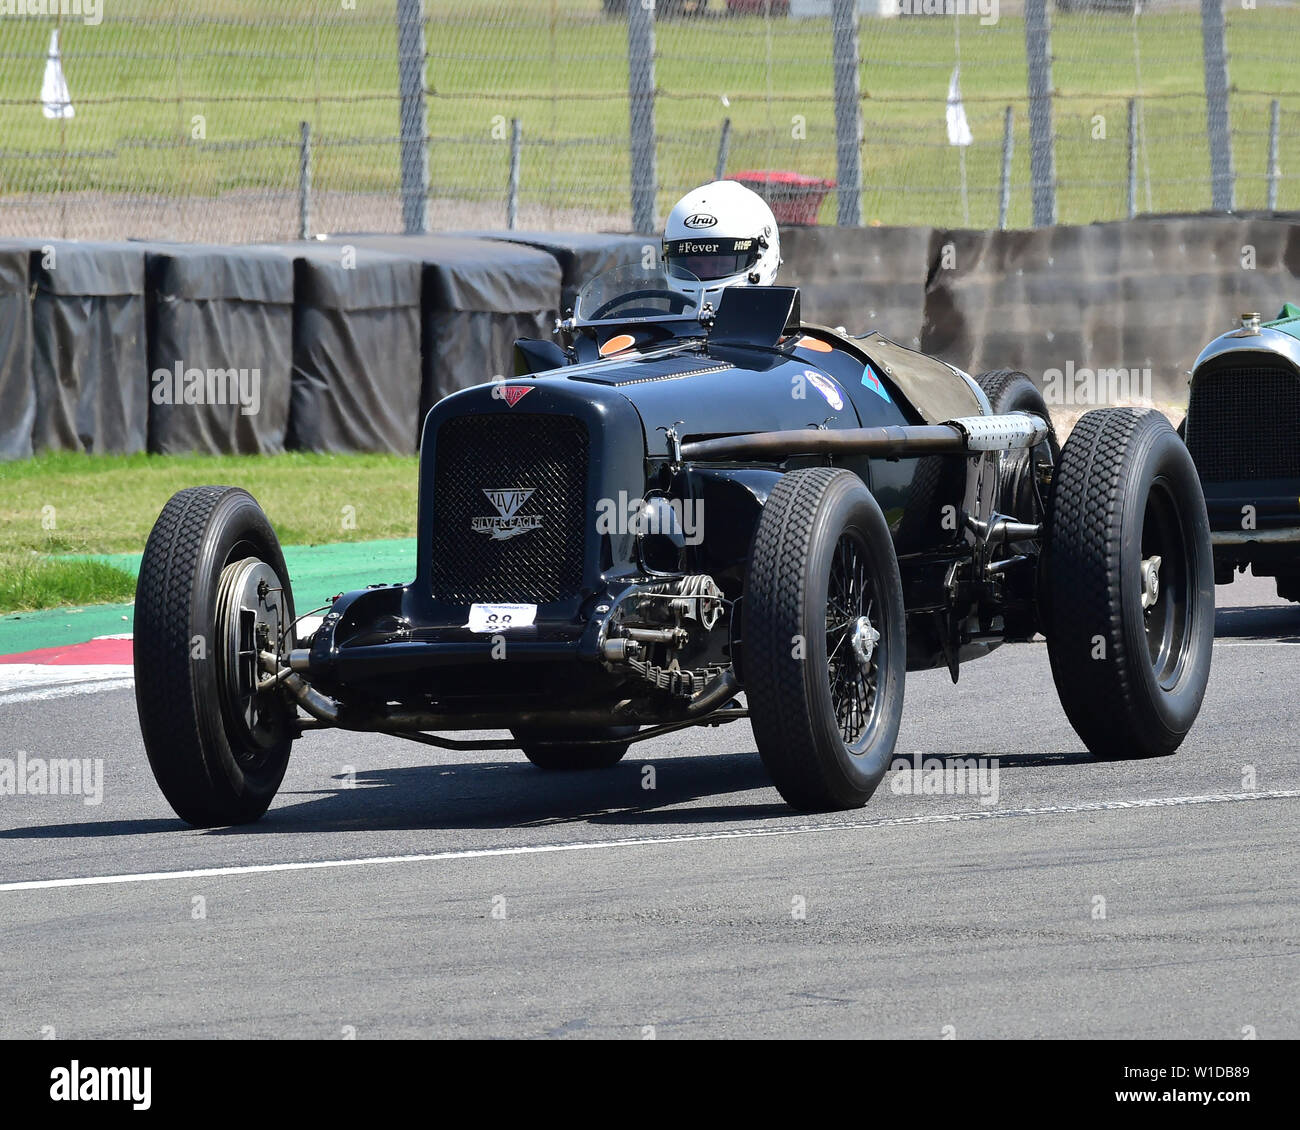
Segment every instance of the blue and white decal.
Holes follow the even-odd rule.
[[[822,374],[807,368],[804,373],[804,378],[817,389],[835,411],[841,411],[844,407],[844,401],[839,390],[831,380]]]
[[[870,364],[865,364],[861,381],[862,385],[871,390],[887,402],[892,403],[892,399],[883,383]]]

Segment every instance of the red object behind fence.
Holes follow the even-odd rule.
[[[836,187],[836,181],[787,171],[751,170],[732,174],[730,178],[755,191],[768,202],[778,223],[784,225],[815,225],[821,204],[830,190]]]

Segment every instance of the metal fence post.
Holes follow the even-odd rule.
[[[1225,28],[1222,0],[1201,0],[1201,7],[1207,122],[1211,160],[1212,205],[1215,210],[1230,211],[1234,210],[1234,176],[1228,106],[1228,75],[1225,42]]]
[[[861,187],[860,147],[862,134],[860,96],[858,23],[855,0],[832,0],[832,32],[833,72],[836,130],[838,195],[837,223],[841,226],[861,226]]]
[[[309,121],[301,121],[300,126],[299,214],[298,239],[303,240],[311,239],[311,126]]]
[[[1127,194],[1126,210],[1128,219],[1135,219],[1137,212],[1138,172],[1138,125],[1136,99],[1129,98],[1127,106]]]
[[[1014,143],[1013,122],[1013,106],[1007,106],[1004,113],[1004,130],[1002,154],[1002,162],[999,199],[999,217],[998,224],[999,230],[1007,230],[1010,203],[1013,148]]]
[[[1028,71],[1031,181],[1034,227],[1053,226],[1057,219],[1056,182],[1053,129],[1050,24],[1045,0],[1025,0],[1025,30]]]
[[[653,233],[656,226],[657,164],[655,126],[654,16],[655,0],[627,0],[628,32],[629,111],[631,151],[631,201],[633,230],[640,233]]]
[[[423,0],[397,0],[397,20],[400,103],[401,189],[404,232],[410,234],[426,233],[428,228],[429,163],[426,94],[426,55]]]
[[[1272,99],[1270,109],[1270,116],[1267,182],[1267,209],[1276,212],[1280,177],[1279,154],[1280,126],[1280,100]]]
[[[521,123],[518,118],[511,118],[511,143],[507,193],[507,228],[511,230],[515,229],[517,222],[520,175],[522,134]]]
[[[730,140],[732,123],[729,117],[724,120],[721,133],[715,171],[715,181],[724,179],[729,156]]]

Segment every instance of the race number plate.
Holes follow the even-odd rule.
[[[533,604],[472,604],[467,627],[472,631],[478,633],[490,633],[531,626],[535,620],[537,606]]]

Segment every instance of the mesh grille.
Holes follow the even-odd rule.
[[[1202,373],[1193,385],[1187,427],[1188,446],[1203,482],[1219,482],[1252,479],[1300,478],[1300,445],[1297,441],[1297,429],[1300,425],[1300,380],[1287,368],[1267,366],[1241,366]]]
[[[547,603],[573,596],[581,589],[586,529],[585,501],[589,442],[584,425],[574,417],[532,414],[453,417],[442,424],[438,432],[435,470],[432,586],[435,597],[454,603],[494,602]],[[508,537],[496,537],[488,526],[499,525],[506,514],[527,528]],[[484,491],[498,492],[494,502]]]

